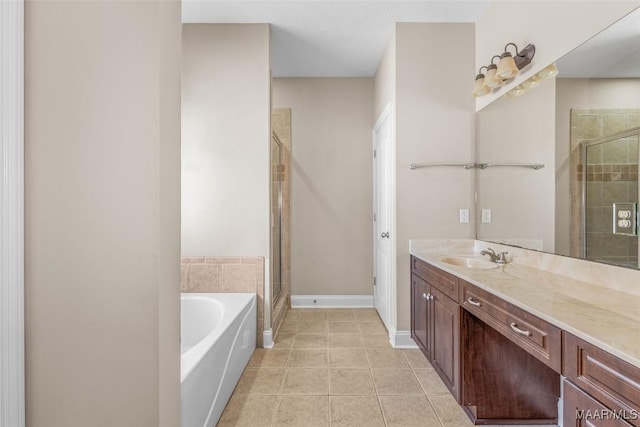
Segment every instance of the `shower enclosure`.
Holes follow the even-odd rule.
[[[582,254],[584,258],[632,268],[640,267],[638,255],[639,244],[638,237],[638,221],[637,216],[639,196],[638,181],[638,166],[640,159],[639,149],[640,139],[640,126],[617,134],[581,143],[582,187]]]

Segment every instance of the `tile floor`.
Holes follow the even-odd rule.
[[[299,426],[303,427],[322,426],[340,427],[345,426],[371,427],[376,426],[465,427],[472,424],[419,350],[393,350],[389,343],[386,330],[374,309],[294,309],[288,311],[276,339],[274,349],[256,349],[235,390],[217,426]]]

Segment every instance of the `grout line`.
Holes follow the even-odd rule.
[[[271,424],[272,427],[276,425],[277,417],[281,404],[282,395],[278,395],[277,398],[276,407],[272,417]]]
[[[430,399],[428,395],[426,396],[427,400],[430,406],[434,412],[442,427],[445,427],[445,423],[436,409],[433,403]]]

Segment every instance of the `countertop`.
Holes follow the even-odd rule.
[[[451,265],[440,260],[445,257],[454,255],[471,256],[471,252],[450,252],[440,248],[421,249],[412,247],[410,251],[412,255],[434,266],[450,273],[485,290],[606,351],[640,368],[640,296],[601,286],[558,274],[513,262],[499,268],[483,270]]]

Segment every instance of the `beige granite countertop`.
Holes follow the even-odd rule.
[[[469,245],[462,241],[454,241],[435,244],[416,244],[412,242],[410,250],[411,254],[430,264],[467,281],[587,341],[640,368],[640,295],[622,290],[620,285],[614,288],[577,279],[564,275],[520,263],[526,256],[526,250],[515,250],[517,254],[509,264],[493,269],[484,270],[452,265],[441,261],[444,257],[455,255],[477,255],[479,251],[477,243]],[[640,279],[633,284],[640,287]],[[484,244],[488,246],[495,247],[500,245]],[[574,260],[579,263],[584,261]]]

